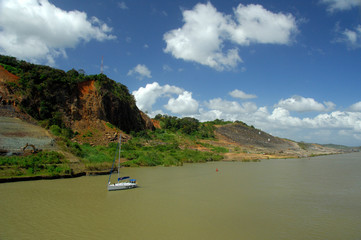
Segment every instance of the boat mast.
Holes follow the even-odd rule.
[[[118,181],[119,183],[120,175],[120,159],[121,145],[121,133],[119,136],[119,146],[118,161]]]

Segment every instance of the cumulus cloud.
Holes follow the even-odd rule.
[[[206,4],[197,4],[193,10],[189,10],[183,11],[183,19],[185,23],[182,28],[172,30],[164,34],[164,39],[167,44],[166,48],[163,50],[167,53],[171,53],[175,58],[182,59],[189,61],[194,61],[217,69],[222,70],[226,67],[234,67],[241,59],[238,55],[238,49],[231,49],[226,53],[223,52],[222,45],[224,34],[224,28],[228,25],[227,21],[227,17],[220,13],[209,2]]]
[[[101,41],[117,38],[109,33],[113,30],[96,17],[89,18],[85,12],[76,11],[65,11],[48,2],[48,0],[12,0],[10,1],[0,0],[0,53],[13,56],[27,60],[37,62],[47,60],[49,64],[53,64],[55,58],[61,55],[66,56],[65,48],[73,48],[82,41],[87,42],[93,39]]]
[[[165,108],[173,113],[178,114],[187,115],[196,114],[198,111],[198,107],[199,105],[197,101],[192,98],[192,93],[185,91],[176,98],[170,98],[167,105],[165,105]]]
[[[149,112],[152,116],[156,113],[164,112],[159,109],[153,111],[153,107],[160,98],[169,98],[168,103],[162,107],[174,114],[179,114],[183,116],[194,114],[198,113],[198,102],[192,98],[192,93],[184,90],[178,87],[174,86],[167,85],[161,86],[156,82],[151,84],[147,84],[144,88],[142,87],[135,91],[133,93],[137,103],[137,105],[141,110]],[[176,97],[172,96],[176,95]]]
[[[240,90],[236,89],[234,90],[233,91],[229,93],[232,97],[242,99],[250,99],[257,98],[257,96],[253,94],[248,94]]]
[[[294,97],[284,100],[280,100],[279,103],[269,109],[264,106],[259,107],[253,102],[248,102],[240,103],[236,101],[230,101],[220,98],[215,98],[204,102],[200,102],[193,98],[192,93],[176,86],[165,85],[161,86],[156,81],[133,92],[138,106],[141,110],[146,111],[152,116],[164,113],[181,117],[191,116],[201,121],[209,121],[217,119],[223,119],[229,121],[234,121],[239,120],[268,132],[276,136],[283,137],[299,141],[307,141],[323,143],[333,142],[333,143],[357,145],[361,139],[361,101],[351,105],[348,111],[333,110],[326,113],[325,111],[330,110],[335,108],[335,104],[328,102],[321,104],[316,101],[312,98]],[[323,111],[312,117],[304,117],[300,114],[294,116],[293,111],[301,112],[312,111]],[[166,104],[162,103],[166,99]]]
[[[247,102],[248,103],[243,103],[242,105],[235,101],[230,101],[224,100],[220,98],[214,98],[216,99],[212,99],[205,103],[206,106],[211,110],[216,110],[229,114],[229,113],[236,114],[254,112],[258,109],[255,103]]]
[[[148,84],[144,87],[141,87],[137,90],[132,93],[135,97],[138,108],[142,110],[143,111],[152,112],[153,110],[153,106],[159,98],[167,96],[171,96],[173,94],[181,95],[184,91],[183,89],[178,87],[174,86],[167,85],[161,86],[156,82],[152,82],[154,83]]]
[[[361,113],[357,112],[349,112],[335,111],[328,114],[321,114],[317,116],[313,119],[308,119],[308,118],[304,120],[306,123],[311,124],[312,127],[317,128],[338,128],[353,129],[354,131],[361,132]]]
[[[251,4],[246,6],[241,4],[234,10],[237,22],[231,29],[231,39],[241,45],[248,45],[251,43],[276,44],[289,44],[291,41],[291,35],[297,31],[297,27],[295,19],[291,14],[273,13],[267,10],[260,5]]]
[[[331,12],[337,11],[348,10],[354,7],[360,7],[361,5],[361,0],[321,0],[321,3],[327,4],[328,5],[328,9],[327,10]]]
[[[349,109],[351,110],[349,111],[357,112],[361,112],[361,101],[356,103],[352,105],[351,105]]]
[[[233,15],[226,15],[220,12],[209,2],[206,4],[199,3],[191,10],[187,10],[183,11],[183,17],[184,25],[180,28],[171,30],[164,34],[163,38],[166,43],[166,47],[163,52],[172,54],[175,58],[189,61],[193,61],[213,68],[220,71],[233,68],[242,60],[238,53],[238,46],[247,46],[252,43],[273,44],[289,44],[292,40],[292,36],[297,30],[296,20],[291,14],[273,13],[265,9],[260,5],[251,4],[247,6],[240,4],[234,10]],[[233,46],[227,49],[224,47],[227,42],[232,44]]]
[[[146,66],[142,64],[138,64],[137,66],[130,70],[129,71],[127,75],[130,76],[135,76],[137,79],[142,80],[145,78],[152,78],[151,73],[151,72]]]
[[[277,107],[273,110],[272,114],[267,117],[268,120],[274,123],[276,123],[280,126],[284,128],[294,127],[298,127],[302,126],[302,121],[300,118],[294,117],[291,116],[288,110],[281,107]]]
[[[291,111],[301,112],[318,111],[330,111],[334,109],[335,105],[334,103],[330,102],[324,102],[323,104],[316,101],[312,98],[305,98],[301,96],[293,96],[293,97],[283,100],[282,98],[276,106]]]

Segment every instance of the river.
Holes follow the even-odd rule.
[[[25,239],[156,239],[234,239],[241,240],[288,239],[337,240],[342,239],[361,240],[361,153],[353,153],[302,159],[263,160],[253,163],[231,162],[215,162],[199,164],[188,164],[178,167],[122,168],[122,173],[137,178],[140,187],[136,189],[108,192],[106,188],[108,176],[83,177],[79,178],[8,183],[0,184],[0,240]]]

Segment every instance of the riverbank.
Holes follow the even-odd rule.
[[[16,176],[10,177],[0,178],[0,183],[7,183],[14,182],[27,181],[46,180],[62,179],[67,178],[75,178],[85,176],[90,176],[107,175],[110,173],[108,169],[103,171],[86,171],[72,174],[52,175],[48,175],[28,176]]]
[[[215,125],[214,135],[206,137],[186,134],[181,131],[174,131],[162,129],[134,134],[133,136],[122,133],[122,150],[121,165],[126,167],[141,166],[180,166],[184,163],[214,161],[257,162],[268,159],[302,158],[323,155],[345,153],[345,150],[314,144],[299,143],[284,139],[277,138],[248,126],[244,124],[237,124]],[[98,145],[90,144],[100,131],[93,129],[84,135],[78,133],[85,143],[79,143],[73,138],[55,135],[50,131],[39,126],[12,117],[0,117],[0,151],[3,155],[0,159],[0,182],[30,181],[48,179],[70,178],[89,175],[99,175],[108,174],[112,165],[112,161],[116,147],[116,143]],[[31,149],[19,148],[19,146],[28,146],[28,142],[35,147]],[[58,127],[58,132],[62,130]]]
[[[48,180],[60,179],[69,178],[76,178],[84,176],[94,176],[107,175],[110,173],[109,169],[103,170],[98,170],[84,171],[77,168],[78,172],[70,174],[45,175],[29,176],[12,176],[0,178],[0,183],[5,183],[25,181]],[[259,162],[263,160],[278,159],[291,159],[302,158],[294,155],[277,155],[257,154],[235,153],[226,153],[224,158],[221,162]],[[343,154],[341,153],[331,153],[327,154],[323,154],[311,156],[307,158],[314,157],[324,155],[328,155]]]

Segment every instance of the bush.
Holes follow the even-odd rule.
[[[62,130],[58,125],[52,125],[51,127],[50,125],[50,130],[52,133],[53,134],[56,136],[61,136]]]

